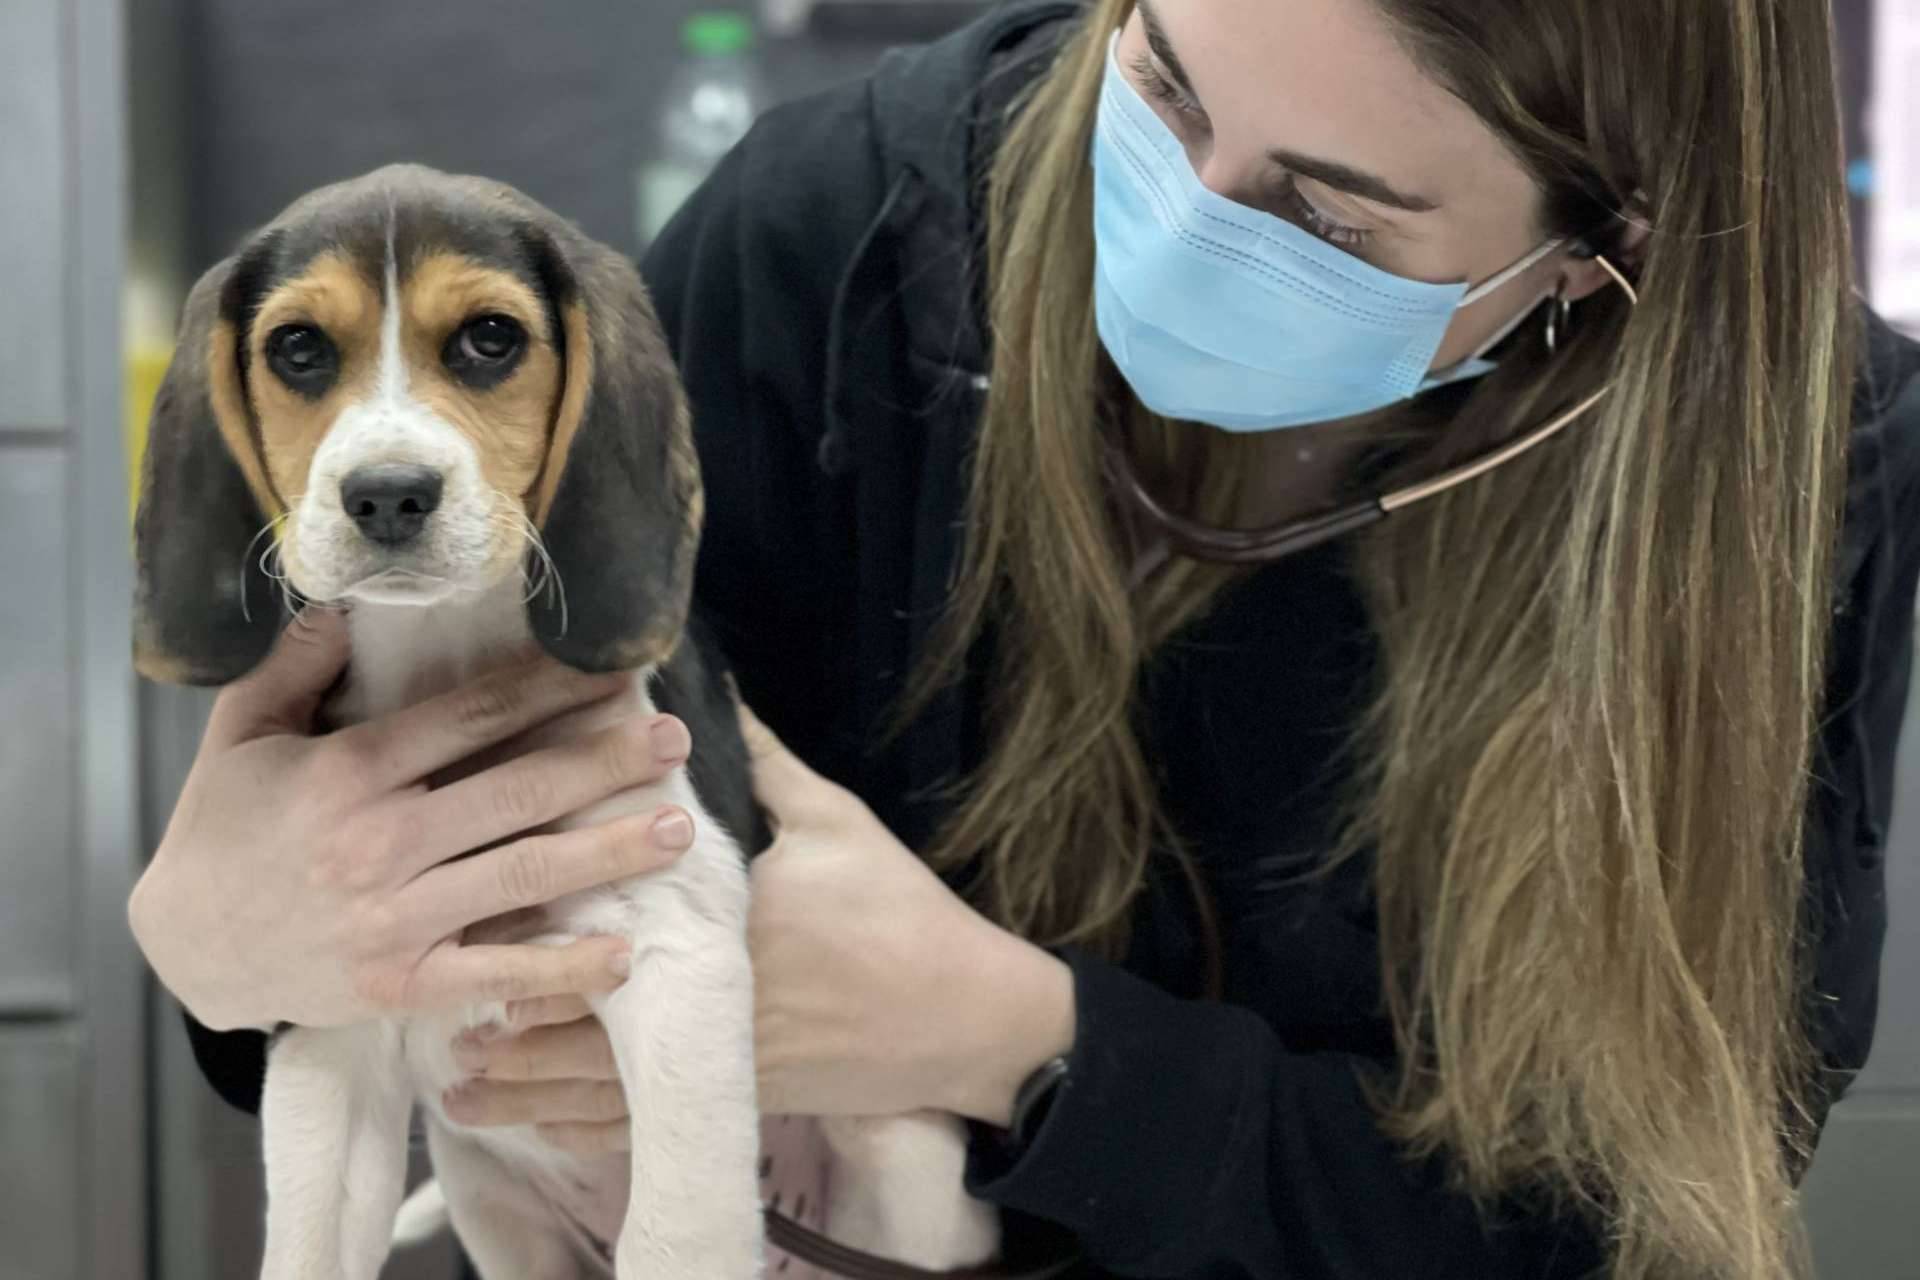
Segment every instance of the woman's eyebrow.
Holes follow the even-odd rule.
[[[1414,213],[1432,212],[1440,207],[1438,202],[1425,197],[1402,193],[1377,175],[1335,162],[1308,156],[1282,149],[1268,152],[1269,159],[1296,175],[1309,178],[1333,189],[1380,204]]]

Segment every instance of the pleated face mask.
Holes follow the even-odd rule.
[[[1093,144],[1096,320],[1104,347],[1143,404],[1160,415],[1245,433],[1351,417],[1388,406],[1433,387],[1477,376],[1495,367],[1484,357],[1532,308],[1525,308],[1468,359],[1429,375],[1429,366],[1456,310],[1487,297],[1563,244],[1550,239],[1509,267],[1475,286],[1416,282],[1370,265],[1282,218],[1235,203],[1207,188],[1194,171],[1181,142],[1122,72],[1110,47]]]

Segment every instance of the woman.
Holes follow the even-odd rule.
[[[1795,1267],[1793,1192],[1828,1107],[1868,1052],[1884,913],[1880,864],[1920,557],[1920,431],[1909,394],[1920,356],[1853,301],[1826,7],[1810,2],[1374,0],[1109,0],[1009,9],[846,88],[766,118],[652,250],[646,268],[693,397],[710,502],[699,589],[761,728],[759,786],[782,834],[754,871],[759,1060],[766,1109],[816,1114],[940,1107],[977,1121],[969,1187],[1004,1210],[1015,1257],[1074,1244],[1097,1270],[1129,1275],[1786,1277]],[[326,747],[290,732],[342,654],[324,624],[229,697],[134,915],[157,969],[194,1012],[226,1026],[369,1005],[363,994],[220,989],[215,961],[263,964],[285,944],[233,931],[203,888],[224,856],[222,776],[315,768]],[[462,1103],[475,1122],[545,1119],[560,1142],[608,1143],[605,1042],[566,996],[528,1003],[529,1032],[472,1054],[488,1070]],[[301,938],[331,960],[354,915],[401,900],[371,871]],[[355,970],[393,992],[438,938],[409,934]],[[215,1080],[258,1068],[257,1045],[199,1032]],[[530,992],[593,986],[597,956],[518,976]],[[1514,440],[1531,445],[1453,485],[1426,485]],[[394,813],[400,800],[351,794],[326,815]],[[228,929],[215,958],[168,941]],[[287,819],[283,850],[321,847]]]

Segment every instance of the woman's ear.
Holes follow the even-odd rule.
[[[684,393],[646,290],[631,262],[547,214],[531,244],[557,326],[566,372],[547,459],[528,501],[555,581],[531,593],[527,608],[532,631],[549,654],[579,670],[630,670],[666,660],[685,626],[702,514],[702,490]],[[532,581],[540,582],[540,568],[529,566]]]
[[[1613,278],[1598,261],[1602,251],[1582,240],[1563,259],[1561,271],[1561,295],[1569,302],[1577,302],[1614,283]],[[1606,255],[1615,267],[1630,279],[1635,279],[1651,232],[1651,226],[1641,213],[1619,215]]]
[[[258,556],[272,501],[243,387],[242,344],[249,283],[268,249],[258,240],[252,248],[209,269],[194,287],[183,310],[174,356],[156,398],[150,422],[135,529],[134,663],[140,674],[157,681],[201,685],[224,684],[250,671],[267,653],[285,619],[282,595],[262,568]]]

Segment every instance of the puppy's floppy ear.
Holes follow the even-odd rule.
[[[282,595],[260,567],[259,553],[267,544],[261,530],[279,509],[261,462],[245,393],[241,329],[265,246],[257,246],[210,269],[193,288],[182,314],[175,353],[155,401],[149,429],[135,530],[134,662],[139,673],[156,681],[205,685],[225,683],[245,674],[266,655],[284,619]]]
[[[545,466],[528,500],[559,587],[534,591],[527,603],[530,627],[548,653],[576,668],[593,671],[626,670],[666,660],[686,624],[702,513],[702,491],[684,392],[644,285],[629,261],[554,218],[531,235],[530,244],[557,324],[566,372]]]

